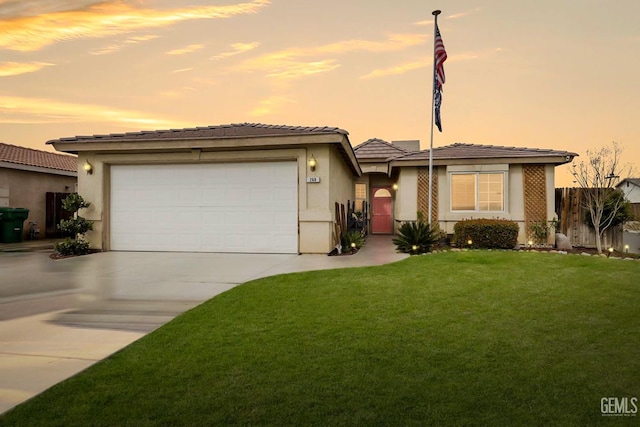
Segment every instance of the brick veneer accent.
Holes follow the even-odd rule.
[[[429,170],[427,166],[426,168],[418,167],[418,211],[422,212],[427,220],[429,197],[428,191],[429,175]],[[434,167],[432,177],[432,222],[434,223],[438,221],[438,181],[437,168]]]
[[[547,220],[547,208],[546,179],[545,166],[541,165],[523,165],[523,172],[524,202],[524,212],[526,232],[527,237],[531,238],[530,224],[535,222]]]

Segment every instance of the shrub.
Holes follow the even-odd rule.
[[[79,239],[73,240],[75,239],[67,238],[63,241],[55,244],[54,248],[57,253],[63,256],[83,255],[89,253],[89,243],[83,240]]]
[[[66,220],[61,220],[59,224],[58,223],[58,228],[62,231],[69,234],[71,236],[75,236],[79,234],[83,234],[88,231],[93,230],[93,222],[79,216]]]
[[[532,222],[529,226],[529,234],[532,238],[535,243],[540,244],[546,244],[548,239],[549,234],[553,232],[557,227],[557,221],[555,220],[546,222],[548,221],[541,220],[541,221]]]
[[[84,233],[93,229],[93,221],[88,220],[78,215],[79,210],[90,206],[91,204],[87,202],[78,194],[72,193],[63,200],[63,208],[68,211],[76,213],[73,218],[66,220],[61,220],[58,226],[60,230],[70,234],[75,239],[68,238],[61,242],[54,245],[54,248],[57,253],[64,256],[75,255],[83,255],[89,253],[89,243],[83,240]]]
[[[612,227],[622,224],[628,221],[632,221],[636,220],[631,203],[626,198],[622,190],[617,189],[611,191],[602,209],[601,229]],[[585,209],[585,221],[591,229],[594,229],[593,219],[588,209]],[[608,223],[607,227],[603,226]],[[597,208],[593,209],[597,211]]]
[[[428,223],[423,220],[420,215],[417,221],[413,221],[403,222],[399,229],[397,237],[393,239],[393,243],[396,245],[398,251],[406,253],[416,254],[428,252],[430,251],[432,246],[438,238]]]
[[[355,243],[355,248],[361,248],[364,244],[364,237],[360,231],[354,230],[350,230],[352,231],[347,231],[342,234],[341,241],[342,246],[344,251],[348,251],[353,249],[352,243]]]
[[[454,228],[454,243],[459,247],[485,248],[508,249],[514,248],[517,244],[517,240],[519,229],[517,223],[508,220],[492,219],[472,219],[457,222]],[[471,245],[467,244],[469,240],[473,241]]]

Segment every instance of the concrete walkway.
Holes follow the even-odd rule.
[[[12,295],[0,294],[0,313],[13,313],[0,322],[0,413],[5,411],[116,352],[177,315],[210,298],[247,281],[278,274],[314,270],[380,265],[405,259],[407,255],[397,254],[389,236],[370,236],[365,246],[355,256],[329,257],[325,255],[281,255],[181,253],[108,252],[54,261],[49,259],[47,251],[18,255],[12,251],[0,253],[2,272],[1,288],[19,289],[20,284],[30,283],[35,293]],[[64,305],[72,310],[54,311],[18,318],[18,312],[34,308],[34,302],[45,301],[52,307],[51,298],[65,297]],[[41,292],[40,283],[51,283],[61,295]],[[62,272],[66,285],[59,284]]]

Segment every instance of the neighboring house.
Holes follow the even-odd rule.
[[[640,178],[626,178],[616,185],[616,188],[622,190],[628,200],[631,204],[636,220],[624,224],[622,236],[622,244],[619,250],[623,250],[634,253],[640,254]]]
[[[565,151],[457,143],[433,149],[432,200],[432,222],[439,224],[441,229],[450,235],[457,220],[475,218],[503,218],[517,222],[520,228],[519,243],[526,243],[531,237],[529,230],[532,223],[553,220],[555,207],[554,178],[554,167],[569,162],[578,154]],[[367,187],[366,193],[371,205],[372,233],[387,233],[400,222],[416,220],[418,210],[428,217],[429,150],[406,152],[411,150],[406,141],[392,144],[378,139],[371,139],[358,146],[354,150],[365,174],[357,183]]]
[[[640,178],[626,178],[616,185],[616,188],[622,190],[626,197],[632,205],[633,210],[636,217],[640,219]]]
[[[7,144],[0,143],[0,207],[29,208],[29,215],[24,224],[24,237],[28,237],[30,222],[36,222],[40,238],[46,237],[47,221],[53,222],[53,228],[55,232],[55,207],[47,206],[47,194],[76,192],[77,174],[77,160],[75,156],[64,155]]]
[[[364,200],[372,206],[372,233],[393,233],[401,221],[416,220],[418,210],[426,214],[428,199],[428,151],[419,151],[419,141],[399,141],[392,144],[378,139],[371,139],[353,149],[345,130],[328,127],[298,127],[244,123],[184,129],[73,137],[48,141],[59,151],[78,154],[79,175],[79,193],[93,205],[82,214],[94,222],[94,231],[86,234],[93,249],[112,250],[281,253],[328,253],[334,246],[335,204],[356,200],[358,210]],[[462,218],[509,218],[521,226],[520,243],[527,242],[526,226],[531,222],[552,219],[554,212],[554,166],[571,161],[576,154],[563,151],[461,144],[434,149],[434,218],[443,230],[452,233],[454,224]]]

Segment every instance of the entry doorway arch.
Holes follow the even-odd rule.
[[[372,233],[377,234],[393,234],[393,214],[392,216],[393,199],[390,187],[380,187],[376,188],[372,188]]]

